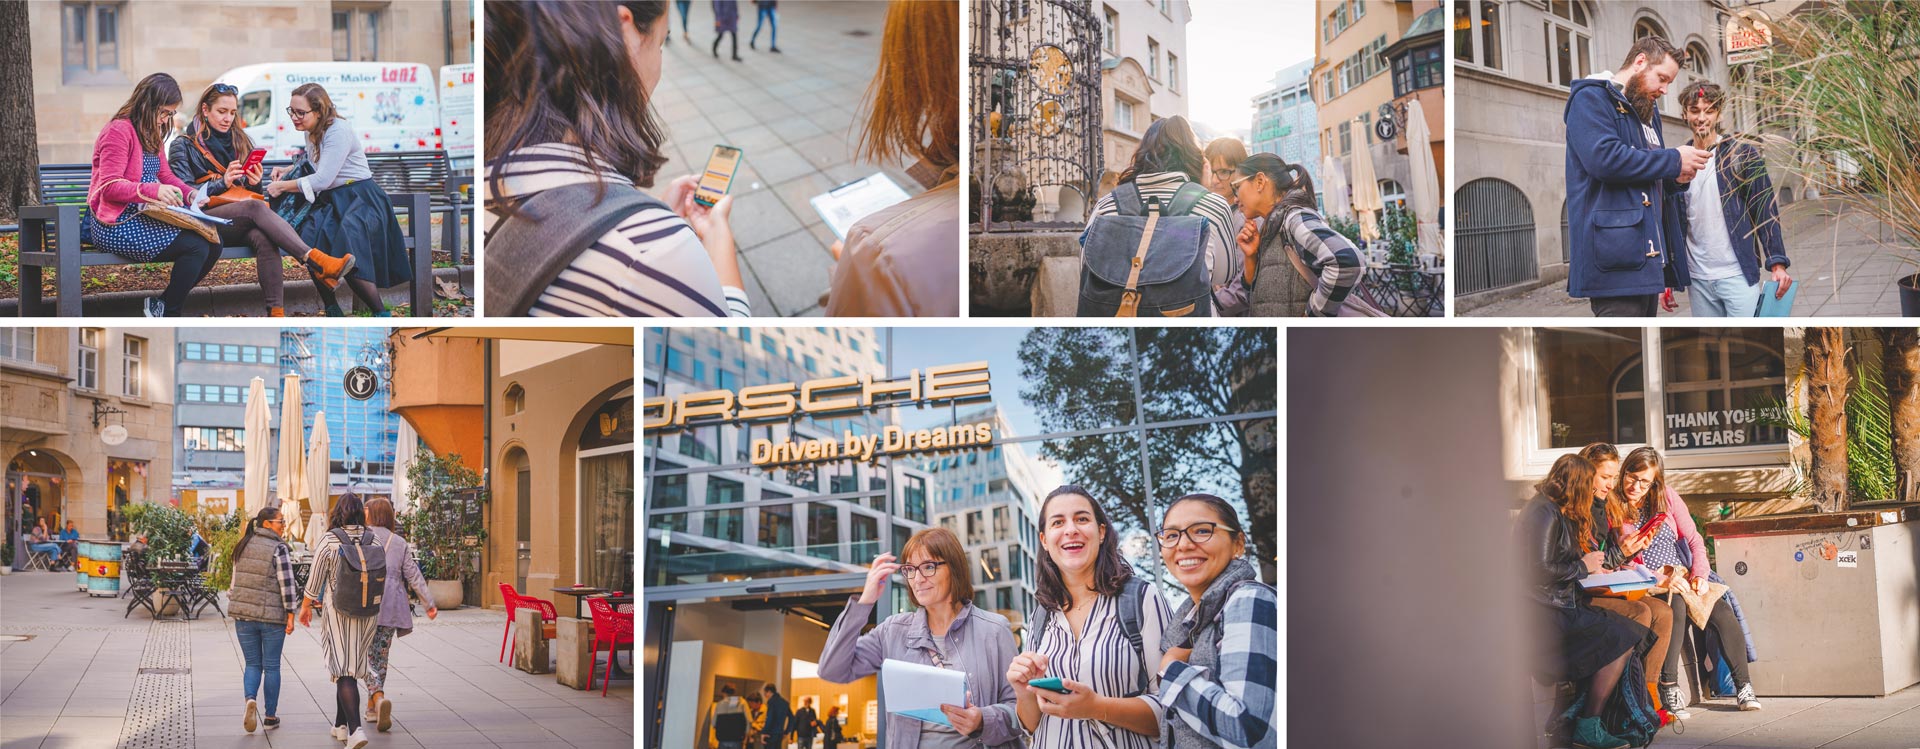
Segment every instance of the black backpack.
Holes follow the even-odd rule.
[[[1124,696],[1132,697],[1147,693],[1150,675],[1158,671],[1160,664],[1147,662],[1142,631],[1141,611],[1148,585],[1144,579],[1136,575],[1125,579],[1117,604],[1122,632],[1132,647],[1142,667],[1138,676],[1136,690]],[[1053,612],[1045,606],[1036,606],[1035,613],[1028,618],[1031,623],[1029,631],[1034,634],[1027,650],[1037,652],[1044,639],[1048,624]]]
[[[1077,315],[1082,317],[1191,316],[1213,317],[1211,280],[1205,265],[1209,220],[1190,213],[1210,192],[1194,181],[1182,184],[1171,201],[1163,206],[1157,198],[1143,204],[1137,185],[1127,181],[1112,191],[1117,214],[1096,216],[1081,237],[1082,269]]]
[[[336,566],[334,570],[333,601],[335,608],[342,613],[354,616],[373,616],[379,613],[387,576],[385,546],[376,543],[372,529],[364,529],[355,542],[344,529],[335,529],[331,532],[340,543],[336,553]]]
[[[603,186],[588,182],[572,184],[539,192],[519,204],[513,215],[500,221],[487,234],[485,258],[485,301],[489,315],[526,316],[538,298],[576,258],[601,237],[637,211],[648,206],[667,208],[662,202],[627,184],[604,183],[604,193],[596,203],[595,194]]]

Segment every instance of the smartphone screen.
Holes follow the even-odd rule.
[[[729,192],[731,181],[738,167],[742,154],[740,149],[725,145],[715,145],[698,184],[694,198],[701,205],[710,207]]]
[[[267,152],[263,149],[256,149],[250,153],[243,165],[243,171],[250,171],[255,167],[262,163]]]

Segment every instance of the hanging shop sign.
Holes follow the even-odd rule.
[[[1773,40],[1772,30],[1768,17],[1759,11],[1748,10],[1739,12],[1726,23],[1725,42],[1728,65],[1738,65],[1764,59],[1769,55]]]
[[[378,378],[370,368],[363,366],[354,366],[345,372],[342,382],[344,392],[353,399],[364,401],[369,399],[375,394],[378,384]]]
[[[1787,417],[1786,409],[1778,407],[1743,408],[1676,412],[1666,414],[1667,449],[1672,449],[1744,446],[1763,442],[1761,432],[1772,424]]]
[[[750,423],[786,419],[802,413],[812,416],[871,410],[878,407],[902,405],[926,405],[982,399],[990,396],[990,377],[986,361],[912,369],[904,377],[886,378],[843,376],[748,387],[736,391],[714,390],[650,398],[643,402],[643,428],[650,431],[675,431],[691,427],[735,423]]]

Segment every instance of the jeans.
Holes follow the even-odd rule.
[[[59,544],[51,542],[42,542],[38,543],[30,543],[29,546],[33,551],[45,553],[51,566],[58,566],[57,563],[62,555],[62,550]]]
[[[756,41],[763,22],[770,28],[770,47],[777,47],[777,24],[776,7],[763,5],[758,7],[755,30],[750,37],[750,46]]]
[[[679,9],[682,20],[683,34],[691,35],[688,29],[688,19],[690,12],[691,0],[675,0],[675,4]]]
[[[1748,285],[1742,275],[1725,279],[1709,280],[1694,279],[1688,291],[1689,304],[1694,317],[1755,317],[1763,284]]]
[[[285,625],[235,619],[236,631],[244,658],[243,687],[247,699],[254,699],[264,682],[264,716],[275,716],[280,686],[280,664],[285,635]]]

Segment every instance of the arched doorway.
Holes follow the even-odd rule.
[[[62,522],[69,517],[65,502],[67,475],[66,468],[55,455],[46,450],[32,449],[17,454],[9,460],[5,476],[7,503],[5,522],[7,538],[13,540],[14,558],[6,563],[15,567],[24,567],[25,545],[19,542],[20,535],[29,532],[38,521],[47,521],[49,534],[57,533]]]
[[[1457,293],[1464,295],[1536,280],[1538,276],[1534,215],[1528,198],[1514,185],[1498,179],[1483,178],[1469,182],[1458,189],[1455,198],[1459,225],[1456,242]]]
[[[511,558],[515,560],[513,573],[515,590],[525,593],[527,589],[527,579],[532,557],[532,482],[529,462],[525,448],[515,443],[508,448],[499,464],[500,474],[511,479],[512,493],[511,502],[506,505],[514,509],[514,532]]]

